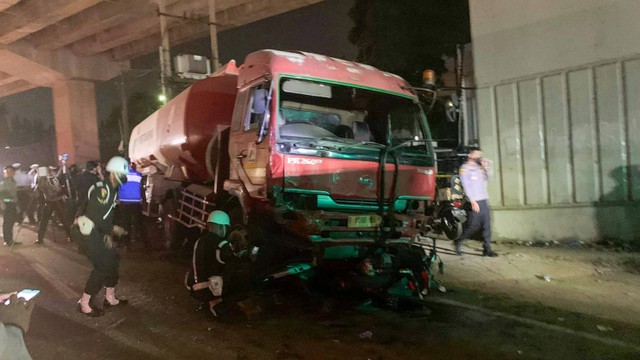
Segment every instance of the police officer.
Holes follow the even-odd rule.
[[[37,164],[32,164],[28,173],[27,173],[29,180],[29,203],[27,209],[25,209],[31,225],[35,225],[37,222],[35,215],[37,211],[39,201],[37,192],[35,191],[36,187],[37,179],[37,170],[40,166]]]
[[[126,182],[129,167],[127,162],[124,158],[117,156],[109,160],[106,169],[109,173],[105,181],[96,183],[94,187],[89,191],[89,198],[85,216],[89,223],[89,233],[88,237],[89,259],[94,267],[85,286],[84,292],[79,302],[79,312],[94,317],[103,315],[104,311],[91,303],[91,298],[98,294],[102,287],[107,287],[103,306],[107,307],[123,305],[127,304],[127,300],[117,298],[115,294],[115,287],[118,282],[119,257],[114,247],[113,236],[122,236],[125,232],[123,228],[113,225],[113,218],[117,195],[117,190],[119,186]]]
[[[24,220],[24,216],[29,206],[31,189],[30,188],[30,182],[29,175],[21,169],[21,163],[16,163],[12,165],[15,170],[14,180],[16,181],[17,189],[17,198],[19,210],[17,217],[17,222],[21,225]],[[29,219],[30,224],[35,224],[35,219],[33,218],[33,214],[30,214]]]
[[[493,178],[493,172],[490,160],[483,159],[481,150],[475,146],[468,149],[468,157],[467,162],[462,165],[459,171],[461,181],[465,192],[471,203],[471,209],[463,233],[454,241],[456,254],[462,255],[462,244],[463,240],[468,238],[482,228],[483,246],[483,256],[494,257],[499,256],[491,248],[491,219],[488,201],[487,182]]]
[[[123,226],[125,230],[129,232],[131,241],[139,241],[141,236],[142,195],[142,187],[141,185],[142,177],[141,173],[137,172],[135,168],[135,164],[131,162],[129,174],[127,176],[127,182],[118,188],[118,217],[119,225]]]
[[[3,230],[4,246],[10,246],[19,244],[21,243],[13,240],[13,226],[17,219],[17,186],[14,178],[15,170],[11,165],[4,167],[4,181],[0,185],[0,199],[2,202],[2,209],[4,210],[3,219]]]
[[[67,238],[70,239],[70,224],[65,209],[64,194],[58,178],[49,175],[49,169],[45,166],[38,168],[38,178],[36,188],[38,192],[43,200],[42,209],[39,220],[40,220],[38,232],[38,237],[35,243],[40,245],[44,243],[43,241],[49,221],[54,213],[58,219],[63,225]]]
[[[208,232],[196,241],[194,245],[192,266],[186,277],[186,285],[194,298],[208,303],[209,310],[214,316],[218,316],[214,308],[218,304],[222,302],[222,296],[225,267],[236,259],[232,244],[226,240],[230,225],[230,218],[226,212],[218,210],[211,212],[208,218],[207,227]]]

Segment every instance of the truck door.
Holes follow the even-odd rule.
[[[253,198],[267,198],[266,185],[267,167],[269,159],[269,142],[267,138],[259,142],[259,133],[265,121],[269,120],[269,82],[261,81],[249,87],[240,90],[238,96],[234,113],[230,143],[231,171],[231,178],[238,180],[243,183]]]

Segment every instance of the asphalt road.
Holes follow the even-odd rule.
[[[368,359],[640,359],[640,330],[624,323],[615,324],[617,335],[592,329],[598,319],[536,305],[519,303],[510,299],[485,296],[462,289],[431,295],[423,309],[407,312],[396,312],[336,299],[306,297],[300,293],[280,292],[278,305],[271,296],[256,297],[255,301],[264,309],[260,315],[250,320],[229,303],[223,319],[213,319],[208,313],[194,311],[198,304],[190,298],[182,283],[188,263],[168,260],[156,251],[132,250],[122,252],[120,295],[129,299],[131,304],[119,309],[109,309],[104,317],[90,318],[76,312],[76,304],[90,270],[89,261],[76,252],[72,244],[47,241],[44,246],[34,246],[35,232],[25,226],[20,232],[21,247],[0,249],[0,289],[6,291],[34,288],[41,289],[26,342],[33,359]],[[565,323],[562,327],[547,320],[562,318]]]

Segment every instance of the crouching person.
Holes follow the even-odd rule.
[[[232,245],[227,239],[230,226],[230,218],[224,211],[216,210],[210,213],[207,223],[207,233],[197,240],[194,246],[191,268],[186,275],[185,284],[187,288],[191,291],[191,295],[196,299],[206,302],[211,313],[217,317],[218,315],[214,308],[223,301],[223,291],[227,285],[224,282],[225,276],[225,268],[237,259]]]

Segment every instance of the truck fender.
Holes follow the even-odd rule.
[[[243,223],[246,224],[248,223],[248,215],[252,209],[252,203],[251,198],[248,191],[243,183],[238,180],[225,180],[224,185],[224,190],[228,192],[230,196],[237,198],[242,208],[243,214]]]

